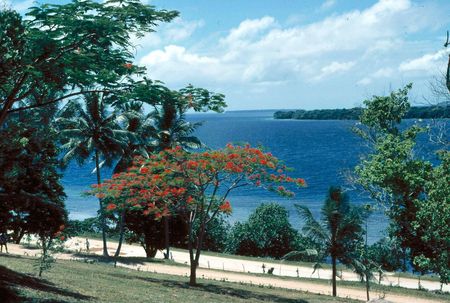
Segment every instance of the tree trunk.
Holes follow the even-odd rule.
[[[449,56],[447,68],[446,79],[446,85],[449,92],[450,92],[450,54]]]
[[[198,266],[199,262],[199,258],[200,258],[203,241],[204,236],[205,232],[205,222],[201,222],[200,225],[200,229],[199,234],[197,237],[197,245],[196,250],[195,257],[192,261],[193,253],[191,255],[191,270],[190,283],[188,283],[192,286],[196,286],[196,270]],[[190,236],[192,233],[192,224],[190,227]],[[191,244],[190,250],[192,250],[192,241]],[[204,217],[203,220],[205,220]]]
[[[116,258],[120,255],[121,248],[123,241],[124,232],[124,228],[125,222],[124,224],[125,218],[125,212],[124,208],[121,212],[119,220],[119,239],[118,246],[114,255]]]
[[[370,296],[369,292],[370,288],[369,277],[369,273],[366,269],[366,293],[367,301],[370,301]]]
[[[41,277],[43,272],[44,264],[42,263],[45,263],[47,254],[47,249],[46,242],[44,237],[41,237],[42,248],[42,252],[41,263],[39,266],[39,271],[38,276]]]
[[[368,251],[367,253],[368,247],[368,219],[367,217],[365,224],[365,259],[366,265],[365,263],[366,269],[366,291],[367,301],[371,300],[370,299],[369,294],[370,287],[369,278],[370,271],[369,273],[369,268]]]
[[[103,256],[108,257],[109,255],[107,248],[106,231],[106,219],[104,213],[102,199],[99,198],[99,208],[101,224],[102,231],[103,249]],[[97,150],[95,150],[95,160],[96,168],[97,184],[99,185],[101,184],[101,180],[99,162],[99,155]]]
[[[188,246],[190,262],[190,278],[189,285],[192,286],[196,286],[196,271],[197,265],[195,262],[194,254],[193,249],[193,243],[192,226],[192,222],[189,221],[188,226]]]
[[[164,255],[164,259],[169,259],[170,250],[169,227],[169,219],[166,215],[164,218],[164,226],[165,242],[165,246],[166,252]]]
[[[15,244],[20,244],[20,243],[22,239],[25,234],[25,230],[22,228],[18,228],[18,230],[16,230],[13,232],[12,239]]]
[[[146,253],[146,258],[154,258],[157,252],[157,249],[150,246],[146,246],[144,249]]]
[[[337,273],[336,268],[336,257],[334,256],[332,256],[332,293],[333,297],[335,297],[337,296],[336,285],[336,277]]]
[[[197,265],[195,261],[190,263],[190,276],[189,285],[191,286],[195,286],[197,285],[196,280],[196,273]]]
[[[21,229],[18,236],[16,241],[18,242],[15,244],[20,244],[21,241],[25,234],[25,230],[23,229]]]

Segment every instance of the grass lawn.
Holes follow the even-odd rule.
[[[193,302],[197,303],[208,302],[283,302],[287,303],[324,302],[357,302],[347,299],[341,299],[295,291],[206,280],[199,279],[200,286],[190,288],[187,284],[188,278],[142,272],[120,268],[115,268],[110,265],[100,263],[90,264],[72,261],[58,261],[50,271],[45,272],[42,279],[37,278],[33,266],[35,259],[8,255],[0,255],[0,302],[13,302],[13,296],[25,302],[165,302]]]

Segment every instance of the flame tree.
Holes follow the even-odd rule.
[[[300,178],[292,178],[286,175],[287,168],[272,154],[263,152],[260,148],[253,148],[248,145],[244,146],[235,146],[228,144],[224,149],[194,153],[187,153],[180,147],[165,150],[152,156],[148,159],[136,158],[132,167],[126,172],[113,175],[112,179],[98,185],[94,185],[91,193],[114,202],[107,205],[107,211],[119,211],[123,208],[142,211],[143,215],[153,215],[157,221],[167,216],[177,215],[188,225],[188,234],[187,239],[190,258],[190,285],[196,285],[196,270],[198,266],[207,224],[219,213],[230,214],[232,210],[231,205],[228,199],[230,192],[238,188],[252,185],[266,189],[287,197],[291,197],[295,194],[282,184],[289,184],[300,187],[305,186],[305,181]],[[194,220],[199,220],[199,232],[194,233],[193,226]]]

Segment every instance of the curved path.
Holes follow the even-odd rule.
[[[276,263],[264,262],[266,268],[274,267],[274,276],[257,276],[253,273],[262,274],[262,262],[205,255],[201,255],[197,278],[219,280],[291,289],[327,295],[331,295],[331,285],[309,281],[296,280],[295,276],[330,280],[331,271],[327,269],[321,269],[312,276],[312,269],[308,267],[297,266]],[[139,270],[172,275],[189,276],[189,268],[185,266],[177,266],[148,262],[133,265],[117,262],[118,266]],[[379,293],[372,290],[371,298],[383,297],[390,302],[406,303],[445,302],[437,300],[420,298],[401,294],[389,293]],[[409,278],[398,278],[391,275],[386,275],[382,280],[382,284],[413,288],[418,288],[418,280]],[[366,297],[365,290],[348,287],[338,286],[338,297],[350,298],[365,301]],[[122,248],[121,257],[146,257],[141,246],[124,244]],[[85,238],[72,238],[65,243],[69,250],[85,252]],[[173,261],[183,264],[188,264],[189,256],[186,251],[175,250],[171,253]],[[19,245],[9,244],[10,253],[33,256],[38,251],[23,248]],[[102,241],[90,239],[90,252],[96,254],[102,254]],[[421,281],[422,287],[430,289],[439,289],[440,285],[437,281]],[[342,271],[342,280],[358,281],[358,277],[354,273],[347,271]],[[66,253],[57,255],[59,259],[75,259],[74,255]],[[110,244],[108,248],[110,255],[114,253],[116,247]],[[444,284],[444,290],[449,292],[449,286]],[[162,258],[160,251],[155,258]],[[277,278],[275,275],[292,278]]]

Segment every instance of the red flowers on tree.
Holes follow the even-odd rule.
[[[227,199],[231,191],[238,188],[251,185],[261,187],[287,197],[291,197],[295,194],[282,185],[305,186],[304,180],[291,178],[285,175],[286,167],[270,153],[265,153],[259,148],[253,148],[248,145],[244,146],[236,146],[229,144],[224,149],[197,153],[187,153],[180,148],[168,149],[152,156],[148,159],[136,158],[133,166],[123,173],[114,175],[111,180],[107,180],[99,186],[94,186],[91,193],[102,197],[114,199],[114,204],[108,204],[107,211],[116,211],[123,208],[136,210],[140,210],[146,215],[152,214],[158,220],[165,216],[176,215],[183,219],[189,227],[188,243],[191,265],[191,284],[196,284],[196,269],[200,256],[204,234],[207,225],[219,212],[228,214],[232,212],[231,204]],[[192,228],[195,219],[200,219],[200,228],[195,237]]]

